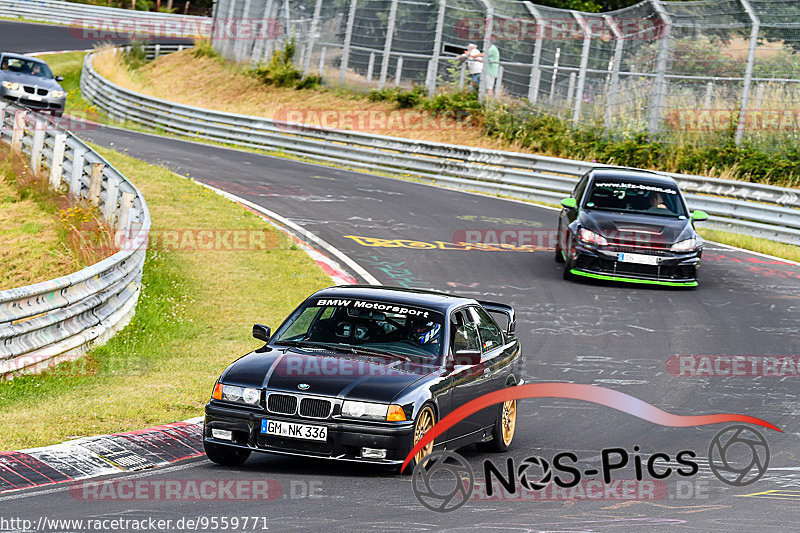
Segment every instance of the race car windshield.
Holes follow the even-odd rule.
[[[439,359],[443,352],[444,318],[441,313],[428,309],[408,306],[391,302],[365,300],[314,298],[295,311],[279,329],[273,342],[277,344],[312,347],[317,346],[340,347],[344,350],[353,349],[369,350],[378,354],[394,355],[427,363]]]
[[[46,64],[34,61],[17,58],[4,58],[0,67],[3,70],[9,71],[14,73],[30,75],[43,78],[53,79],[53,76],[49,68]]]
[[[674,217],[687,217],[687,212],[678,190],[669,186],[653,185],[633,181],[612,179],[595,182],[589,195],[584,205],[585,208]]]

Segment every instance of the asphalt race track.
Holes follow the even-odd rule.
[[[335,246],[385,284],[445,290],[514,304],[518,313],[518,331],[525,354],[527,383],[561,381],[599,385],[624,392],[676,414],[740,413],[759,417],[780,427],[784,433],[758,428],[768,443],[772,455],[767,474],[749,487],[726,486],[713,475],[706,460],[712,437],[728,425],[681,428],[664,427],[597,405],[571,400],[538,399],[521,401],[514,446],[494,462],[503,468],[508,454],[518,463],[530,455],[549,459],[564,451],[578,454],[580,470],[599,467],[601,450],[618,446],[646,458],[659,451],[673,458],[684,449],[697,453],[700,472],[693,477],[670,476],[659,484],[658,498],[626,498],[617,485],[603,490],[602,498],[533,493],[533,497],[486,500],[475,496],[463,507],[446,515],[425,510],[413,496],[410,478],[359,465],[255,455],[240,469],[225,469],[200,458],[136,475],[141,480],[273,480],[281,485],[273,501],[225,499],[218,501],[87,501],[66,485],[0,495],[1,515],[24,518],[147,518],[180,520],[202,517],[261,517],[271,530],[343,531],[380,530],[647,531],[795,531],[800,497],[800,437],[798,377],[678,377],[667,371],[667,360],[676,355],[797,356],[800,352],[800,266],[708,244],[697,291],[589,282],[564,282],[551,251],[524,252],[447,249],[468,230],[554,230],[557,212],[527,204],[454,191],[409,182],[102,127],[83,133],[83,139],[119,150],[232,193],[282,215]],[[78,48],[63,31],[46,26],[0,23],[0,48],[27,51]],[[460,451],[483,481],[483,461],[493,457],[470,448]],[[614,473],[615,480],[634,480],[633,465]],[[17,34],[28,40],[12,42]]]

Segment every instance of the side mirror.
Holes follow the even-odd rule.
[[[466,349],[464,350],[459,350],[455,353],[454,357],[454,361],[456,365],[468,365],[472,366],[477,365],[481,363],[481,350],[472,350]]]
[[[571,209],[575,209],[577,205],[576,199],[571,197],[569,197],[561,200],[561,204],[564,208]]]
[[[710,216],[705,212],[701,210],[695,210],[692,214],[692,220],[696,222],[703,221],[707,220]]]
[[[271,336],[271,331],[269,327],[261,324],[254,324],[252,330],[252,335],[255,339],[260,340],[264,342],[268,342]]]
[[[55,77],[55,81],[60,82],[64,80],[64,77],[59,75]]]

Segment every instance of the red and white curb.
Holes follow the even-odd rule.
[[[162,425],[132,432],[86,437],[50,446],[17,451],[0,452],[0,493],[74,481],[123,472],[137,471],[166,465],[203,454],[202,435],[202,418],[195,418],[186,421]]]

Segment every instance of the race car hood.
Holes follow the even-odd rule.
[[[330,354],[330,350],[319,354],[311,354],[305,349],[270,349],[264,352],[252,352],[232,364],[223,374],[222,381],[227,384],[295,393],[304,392],[310,394],[382,402],[389,402],[407,387],[435,371],[437,366],[413,364],[401,360],[349,354]],[[300,384],[308,385],[302,389],[298,388]]]
[[[9,81],[31,86],[37,86],[44,89],[53,90],[63,90],[60,84],[53,79],[10,71],[6,70],[7,71],[0,71],[0,80],[5,81]]]
[[[629,214],[613,211],[582,209],[580,214],[579,221],[580,226],[618,242],[641,242],[662,243],[668,245],[693,237],[695,232],[690,220],[686,218],[682,219],[663,216],[642,214]]]

